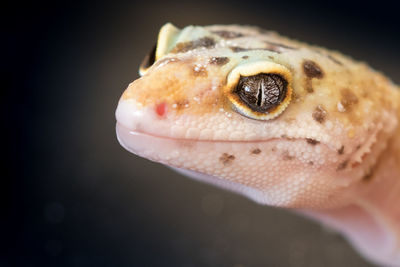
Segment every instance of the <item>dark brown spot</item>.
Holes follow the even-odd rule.
[[[293,91],[292,94],[292,101],[294,102],[298,102],[302,99],[300,95],[297,93]]]
[[[268,56],[268,58],[274,60],[274,57],[272,56]]]
[[[266,41],[265,43],[269,45],[286,49],[297,49],[294,47],[283,44],[274,42]]]
[[[218,30],[220,31],[213,31],[211,32],[225,39],[229,39],[238,38],[244,36],[242,33],[230,31],[222,30]]]
[[[258,148],[254,149],[251,151],[251,154],[260,154],[261,152],[262,151]]]
[[[344,154],[344,148],[346,148],[342,145],[340,149],[338,151],[339,156],[340,155]]]
[[[314,139],[308,138],[306,138],[307,143],[311,145],[316,145],[320,143],[320,142]]]
[[[342,91],[341,89],[341,100],[340,102],[341,106],[341,110],[342,112],[351,111],[352,107],[358,103],[358,98],[351,90],[347,89],[343,89]]]
[[[193,68],[193,72],[194,76],[200,76],[207,77],[208,75],[207,70],[204,66],[200,65],[195,65]]]
[[[310,165],[314,165],[314,162],[313,161],[309,161],[308,164]]]
[[[282,53],[275,47],[273,47],[271,46],[267,48],[245,48],[236,46],[232,46],[230,47],[229,47],[232,51],[236,53],[239,52],[251,51],[258,50],[265,50],[270,51],[276,53]]]
[[[303,70],[307,77],[311,79],[311,78],[315,78],[319,79],[323,78],[324,75],[322,69],[313,61],[309,60],[305,60],[303,63]]]
[[[230,61],[228,57],[212,57],[209,61],[209,63],[215,65],[222,66],[226,64]]]
[[[290,155],[288,151],[284,151],[283,154],[283,160],[293,160],[294,158],[294,157]]]
[[[323,123],[325,120],[327,115],[327,111],[320,105],[318,105],[315,109],[312,114],[313,119],[318,122],[321,123]]]
[[[353,162],[351,166],[353,168],[355,168],[361,165],[361,163],[359,162]]]
[[[327,57],[335,63],[339,65],[343,65],[343,63],[332,56],[331,55],[327,55]]]
[[[197,48],[203,47],[206,48],[211,48],[215,46],[215,40],[209,37],[204,37],[193,41],[183,42],[177,43],[175,47],[171,50],[171,53],[181,53],[196,49]]]
[[[361,146],[360,144],[356,146],[356,150],[358,150],[362,147]]]
[[[370,181],[373,177],[374,173],[374,169],[371,168],[363,177],[362,180],[366,182]]]
[[[312,84],[312,80],[310,78],[306,78],[305,81],[305,86],[304,86],[307,92],[309,93],[313,93],[314,91]]]
[[[280,54],[281,52],[279,48],[279,47],[272,45],[267,45],[269,46],[263,49],[264,50],[265,50],[273,52]]]
[[[175,102],[172,106],[172,108],[177,109],[175,110],[180,110],[188,107],[189,103],[190,102],[186,99],[182,100],[179,100]]]
[[[241,59],[248,59],[250,57],[246,55],[245,55],[241,57],[243,58]]]
[[[366,182],[369,182],[367,181],[371,180],[372,176],[372,172],[369,172],[363,176],[362,180]]]
[[[230,155],[226,153],[223,153],[221,157],[219,159],[222,164],[226,166],[230,164],[234,161],[235,157],[234,155]]]
[[[339,164],[336,170],[338,171],[342,170],[346,168],[348,164],[348,160],[347,160],[343,161],[343,162]]]
[[[313,93],[314,91],[312,83],[312,79],[314,78],[318,78],[319,79],[323,77],[324,76],[322,71],[320,67],[313,61],[309,60],[305,60],[303,63],[303,70],[306,75],[305,83],[304,86],[305,90],[309,93]]]
[[[232,47],[229,47],[232,51],[236,53],[236,52],[240,52],[252,50],[252,49],[240,47],[234,46],[230,46]]]

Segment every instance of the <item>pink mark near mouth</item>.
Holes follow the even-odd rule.
[[[161,102],[163,103],[160,103],[155,106],[155,110],[156,114],[160,117],[165,117],[165,115],[167,111],[167,104],[165,102]]]

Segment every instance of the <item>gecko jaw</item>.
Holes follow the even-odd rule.
[[[258,203],[284,207],[311,207],[316,208],[329,206],[331,201],[328,197],[330,190],[335,190],[339,188],[348,186],[351,180],[346,179],[345,171],[338,179],[336,168],[337,163],[332,156],[337,153],[324,144],[312,145],[301,139],[292,140],[279,138],[275,138],[258,141],[231,141],[180,139],[158,136],[131,130],[118,122],[117,129],[118,140],[125,149],[139,156],[176,168],[183,170],[195,179],[218,185],[236,192],[246,195]],[[317,185],[319,193],[318,198],[308,202],[307,194],[314,190]],[[309,148],[316,149],[318,146],[321,151],[320,153],[310,153]],[[331,175],[321,180],[321,173],[331,173]],[[293,183],[300,187],[292,187]],[[257,179],[260,175],[264,179]]]
[[[159,162],[172,169],[195,180],[217,186],[228,190],[238,194],[244,195],[256,202],[260,204],[267,204],[273,205],[273,202],[267,199],[264,193],[260,190],[232,181],[228,181],[217,176],[212,175],[189,169],[169,163],[159,159],[157,160],[148,156],[145,157],[153,161]],[[140,146],[147,143],[145,142],[135,142],[130,138],[145,139],[162,140],[180,142],[198,142],[202,143],[209,142],[215,142],[217,141],[189,140],[175,139],[168,137],[161,137],[127,129],[127,128],[117,122],[116,130],[117,132],[117,138],[119,142],[125,149],[134,154],[141,156],[143,156],[143,150]],[[229,143],[233,141],[225,141]],[[238,141],[234,141],[232,142],[238,143]]]

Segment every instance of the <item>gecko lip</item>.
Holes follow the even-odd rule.
[[[263,144],[279,142],[286,142],[290,143],[297,142],[303,142],[314,147],[317,143],[323,150],[331,151],[334,155],[338,154],[336,150],[325,143],[315,140],[311,140],[304,137],[298,137],[294,138],[288,137],[271,137],[267,139],[251,140],[224,140],[214,139],[216,140],[204,139],[176,138],[169,136],[164,136],[129,128],[117,121],[116,128],[117,139],[124,148],[132,153],[147,157],[141,152],[149,150],[149,147],[153,148],[162,147],[168,147],[172,150],[176,150],[177,146],[184,147],[205,146],[218,145],[227,145],[238,146],[243,145],[257,147]]]
[[[164,163],[168,162],[170,164],[168,157],[166,158],[162,155],[169,155],[175,151],[179,154],[179,151],[192,151],[190,153],[194,153],[193,151],[218,151],[222,153],[229,151],[236,150],[237,153],[241,153],[248,150],[251,154],[253,150],[258,151],[260,149],[264,151],[274,151],[274,147],[280,144],[286,144],[285,146],[292,146],[296,141],[298,145],[305,146],[309,146],[307,138],[284,138],[272,137],[267,139],[257,140],[208,140],[181,138],[177,138],[166,136],[162,136],[131,129],[118,122],[116,123],[116,131],[118,140],[123,147],[130,152],[149,159],[159,162]],[[320,149],[326,151],[335,155],[337,152],[324,143],[319,143]],[[253,154],[257,154],[261,152],[256,152]],[[315,147],[315,145],[310,146]]]
[[[117,122],[116,127],[116,131],[118,140],[123,147],[127,150],[135,154],[141,154],[142,151],[145,151],[148,146],[156,147],[155,143],[159,143],[158,145],[162,146],[168,143],[174,143],[175,145],[180,142],[183,145],[192,145],[196,143],[233,143],[237,144],[244,143],[255,143],[266,142],[270,141],[277,140],[277,138],[273,138],[262,140],[205,140],[197,139],[181,138],[177,138],[166,136],[162,136],[131,129],[123,125],[119,122]]]
[[[243,146],[247,145],[256,147],[257,145],[275,142],[279,140],[278,138],[272,138],[261,140],[207,140],[183,138],[177,138],[166,136],[162,136],[131,129],[123,125],[119,122],[116,123],[116,131],[118,140],[123,147],[130,152],[150,159],[154,161],[161,162],[163,163],[163,158],[158,158],[158,156],[169,153],[168,151],[178,150],[182,148],[187,149],[188,147],[191,149],[208,147],[209,151],[216,149],[215,146]],[[157,154],[156,158],[153,157]]]
[[[146,132],[131,129],[125,126],[118,121],[116,124],[116,130],[118,139],[121,143],[123,145],[121,141],[122,138],[129,138],[129,136],[141,136],[151,138],[174,141],[191,142],[206,142],[217,143],[215,142],[224,143],[255,143],[266,142],[285,139],[289,141],[300,140],[308,140],[305,138],[291,138],[287,137],[283,138],[273,137],[266,139],[242,140],[231,140],[209,139],[204,139],[182,138],[176,138],[168,136],[164,136]],[[315,141],[318,142],[320,141]]]

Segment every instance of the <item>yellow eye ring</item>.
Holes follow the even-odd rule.
[[[290,71],[286,67],[276,63],[268,61],[257,61],[253,62],[249,62],[239,65],[230,72],[227,79],[226,94],[233,107],[233,109],[242,115],[253,119],[262,120],[269,120],[275,118],[283,112],[290,103],[293,91],[292,86],[292,77]]]

